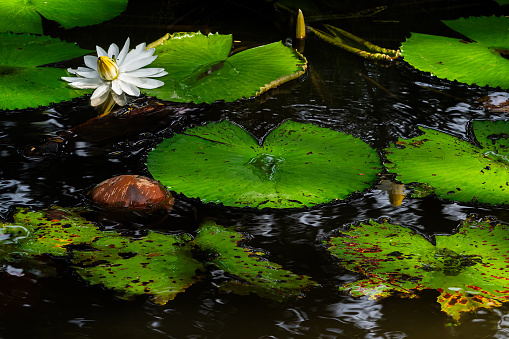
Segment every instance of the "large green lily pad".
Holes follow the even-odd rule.
[[[232,45],[232,36],[216,34],[205,35],[199,33],[175,33],[161,45],[157,47],[155,54],[159,57],[153,62],[152,67],[162,67],[169,73],[165,76],[158,79],[166,83],[162,87],[143,91],[147,94],[155,96],[160,99],[178,102],[211,103],[220,100],[230,102],[245,98],[253,97],[304,74],[307,64],[306,60],[295,51],[279,42],[245,50],[230,56]]]
[[[204,202],[221,203],[227,206],[265,208],[296,208],[316,205],[346,198],[352,193],[362,191],[372,185],[380,169],[378,153],[361,140],[352,136],[313,125],[287,121],[268,134],[261,147],[255,138],[240,127],[228,121],[224,121],[188,129],[184,133],[165,140],[149,153],[147,161],[148,168],[155,179],[160,181],[170,189],[192,198],[199,198]]]
[[[120,293],[121,298],[128,299],[138,295],[149,294],[155,303],[163,304],[175,298],[177,294],[183,291],[196,281],[196,271],[202,267],[200,263],[192,258],[190,238],[188,235],[167,235],[150,231],[147,236],[138,239],[122,236],[116,233],[112,233],[94,242],[91,246],[94,250],[73,251],[73,262],[78,273],[87,281],[92,284],[101,284]]]
[[[211,220],[207,220],[200,226],[195,242],[202,250],[215,256],[211,263],[220,269],[243,280],[240,281],[232,281],[222,287],[240,294],[253,293],[279,301],[298,296],[303,291],[318,284],[305,275],[298,275],[284,269],[278,264],[270,262],[263,258],[263,253],[257,252],[250,248],[240,245],[246,239],[244,235],[235,231],[227,229]]]
[[[6,235],[10,234],[16,238],[16,251],[24,252],[33,255],[38,255],[46,253],[58,256],[63,256],[67,254],[67,246],[72,245],[79,245],[91,243],[93,240],[102,235],[102,233],[97,226],[81,217],[78,210],[56,207],[51,209],[36,211],[20,208],[14,215],[14,222],[1,225],[2,233]]]
[[[473,131],[481,147],[441,132],[425,128],[421,128],[424,134],[409,140],[400,139],[396,144],[387,149],[387,159],[391,162],[386,164],[389,171],[397,174],[397,179],[405,183],[418,183],[425,184],[434,190],[435,194],[440,198],[465,202],[477,202],[493,204],[509,204],[509,160],[507,156],[509,152],[509,122],[503,121],[474,121],[472,125]]]
[[[0,32],[11,31],[17,33],[43,33],[41,16],[49,20],[53,20],[59,23],[65,28],[71,28],[77,26],[84,26],[97,24],[110,19],[118,15],[125,10],[127,4],[127,0],[89,0],[85,1],[65,0],[0,0]]]
[[[509,88],[509,61],[506,57],[509,53],[509,38],[507,32],[509,28],[509,18],[492,16],[490,17],[478,17],[462,18],[450,21],[443,21],[446,25],[473,40],[469,41],[458,38],[452,38],[416,33],[412,33],[411,37],[402,44],[401,50],[405,60],[419,70],[429,72],[438,77],[481,86],[487,86]]]
[[[69,59],[89,53],[90,51],[81,49],[75,44],[68,43],[48,37],[25,34],[0,33],[0,88],[1,93],[0,100],[0,109],[19,109],[55,103],[81,96],[83,92],[72,89],[60,77],[68,75],[65,69],[46,67],[36,67],[42,65]]]
[[[435,236],[436,245],[431,244],[427,239],[408,228],[391,224],[386,221],[380,223],[372,221],[351,227],[348,231],[339,231],[340,235],[325,242],[331,246],[327,249],[339,260],[341,265],[350,270],[364,274],[367,278],[341,286],[339,290],[348,291],[355,296],[368,296],[374,299],[382,298],[396,293],[406,296],[415,296],[414,291],[429,289],[437,290],[440,294],[437,300],[441,305],[442,309],[456,321],[465,313],[481,308],[489,308],[496,307],[509,300],[509,272],[507,256],[509,249],[509,229],[508,225],[494,224],[488,220],[476,220],[472,218],[464,221],[456,234]]]

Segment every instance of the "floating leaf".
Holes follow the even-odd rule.
[[[350,291],[355,296],[367,295],[374,299],[381,298],[397,293],[414,296],[413,290],[435,289],[440,293],[438,300],[444,311],[457,321],[463,313],[482,308],[496,307],[509,300],[509,268],[507,256],[509,249],[509,227],[501,224],[491,225],[489,220],[479,220],[469,219],[464,221],[456,234],[435,236],[436,246],[432,245],[427,239],[407,228],[386,222],[380,223],[372,221],[351,227],[348,231],[340,232],[340,236],[331,238],[327,243],[331,246],[328,250],[340,260],[341,265],[352,271],[364,274],[367,278],[340,286],[340,290]]]
[[[266,91],[298,77],[305,73],[307,65],[306,60],[296,52],[279,42],[242,51],[233,55],[229,56],[232,45],[232,36],[216,34],[205,35],[199,33],[175,33],[156,48],[155,54],[159,57],[153,62],[152,66],[165,68],[168,74],[160,79],[165,85],[155,89],[143,91],[149,95],[157,96],[158,99],[180,102],[211,103],[220,100],[231,102],[239,99],[257,96]]]
[[[0,32],[11,31],[17,33],[43,33],[41,16],[49,20],[53,20],[59,23],[65,28],[71,28],[77,26],[84,26],[97,24],[110,19],[118,15],[125,10],[127,4],[127,0],[89,0],[85,1],[63,0],[34,0],[26,1],[0,0]]]
[[[73,262],[78,273],[87,281],[92,284],[101,284],[120,293],[122,298],[128,299],[134,296],[145,294],[151,295],[154,302],[160,304],[164,304],[191,285],[196,281],[195,275],[197,270],[201,268],[201,264],[192,258],[190,240],[188,235],[167,235],[150,231],[147,236],[140,238],[131,238],[112,233],[96,241],[91,245],[94,250],[80,251],[74,251]]]
[[[71,99],[83,94],[69,87],[66,82],[59,79],[69,74],[63,69],[37,66],[69,59],[86,54],[90,51],[80,49],[76,44],[66,43],[49,37],[24,34],[20,35],[8,33],[0,33],[1,56],[0,67],[0,89],[2,93],[0,97],[0,109],[19,109],[44,105]]]
[[[377,152],[362,141],[349,135],[308,124],[287,121],[274,130],[266,137],[261,147],[256,139],[241,128],[228,121],[223,121],[193,128],[164,141],[148,154],[148,169],[154,177],[172,190],[193,198],[199,198],[204,202],[221,203],[228,206],[251,207],[291,208],[311,206],[344,198],[357,191],[361,191],[371,186],[376,179],[380,167]]]
[[[281,301],[291,297],[298,296],[303,290],[318,285],[307,276],[297,275],[284,269],[279,265],[263,259],[261,254],[241,245],[245,238],[242,234],[225,228],[209,220],[203,223],[200,227],[195,242],[202,250],[217,255],[212,261],[213,264],[225,272],[232,274],[242,279],[242,281],[230,282],[222,287],[241,294],[255,293],[261,296]]]
[[[14,216],[14,223],[2,225],[2,234],[10,234],[16,237],[16,250],[33,255],[37,255],[48,253],[57,256],[63,256],[67,254],[66,246],[91,243],[96,237],[101,236],[102,232],[92,223],[81,217],[75,209],[56,208],[34,212],[27,209],[19,209]]]
[[[509,78],[507,74],[509,70],[509,61],[505,58],[509,53],[509,38],[507,34],[509,27],[509,18],[492,16],[490,17],[478,17],[462,18],[450,21],[443,21],[446,25],[473,40],[469,41],[461,39],[414,33],[402,45],[401,50],[405,60],[419,70],[429,72],[438,77],[481,86],[487,86],[509,88]]]
[[[396,144],[387,149],[387,158],[391,163],[385,164],[390,171],[397,174],[397,179],[405,183],[419,182],[434,188],[434,192],[441,198],[466,202],[477,202],[495,204],[509,204],[509,161],[507,157],[509,153],[509,122],[503,121],[474,121],[472,125],[473,131],[482,149],[468,142],[438,131],[422,128],[425,134],[409,140],[400,139]]]

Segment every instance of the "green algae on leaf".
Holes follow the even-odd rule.
[[[65,69],[38,66],[78,57],[91,52],[79,48],[76,44],[68,43],[50,37],[25,34],[0,33],[0,54],[1,58],[0,65],[0,89],[2,93],[0,97],[0,109],[20,109],[56,103],[83,95],[81,91],[70,88],[60,77],[69,75]]]
[[[121,298],[128,299],[138,295],[148,294],[156,304],[164,304],[173,299],[196,281],[196,271],[203,266],[192,257],[190,239],[189,235],[168,235],[150,231],[146,236],[139,238],[129,238],[112,232],[92,243],[92,250],[73,251],[74,256],[72,260],[76,270],[83,278],[91,284],[100,284],[119,293]]]
[[[86,26],[100,23],[110,19],[118,15],[125,10],[127,4],[127,0],[89,0],[85,1],[63,0],[34,0],[26,1],[0,0],[0,32],[10,31],[16,33],[34,33],[43,34],[42,21],[41,16],[47,19],[56,21],[65,28],[70,28],[78,26]]]
[[[210,34],[206,35],[199,33],[175,33],[162,39],[156,45],[155,53],[158,57],[153,63],[153,67],[163,67],[169,74],[159,79],[166,84],[156,89],[142,90],[146,94],[155,96],[159,99],[177,102],[210,103],[221,100],[227,102],[231,102],[244,98],[254,97],[270,89],[301,76],[306,71],[307,61],[295,51],[279,42],[245,50],[230,56],[233,41],[231,35]]]
[[[365,275],[365,279],[343,285],[339,290],[348,291],[355,296],[368,296],[375,299],[399,293],[408,296],[415,296],[414,292],[426,289],[436,289],[440,294],[437,300],[441,305],[442,309],[456,321],[465,313],[481,308],[496,307],[509,300],[509,261],[506,254],[509,250],[509,226],[500,224],[495,225],[489,220],[477,220],[471,218],[464,221],[456,233],[452,235],[435,235],[436,245],[407,228],[384,221],[380,223],[372,221],[351,227],[348,231],[340,231],[338,236],[332,237],[327,242],[329,252],[339,259],[341,265],[350,270]]]
[[[242,128],[228,121],[223,121],[188,129],[184,133],[165,140],[149,153],[147,161],[148,168],[155,179],[160,181],[170,189],[192,198],[199,198],[204,202],[222,203],[227,206],[265,208],[297,208],[311,206],[345,198],[351,194],[371,187],[381,169],[377,152],[361,140],[350,135],[308,124],[287,121],[268,134],[260,147],[257,140]]]
[[[55,208],[38,211],[31,211],[27,209],[20,208],[14,215],[14,222],[11,224],[2,224],[2,234],[10,234],[16,237],[16,251],[23,252],[33,255],[38,255],[46,253],[58,256],[63,256],[67,254],[67,246],[72,245],[79,245],[91,243],[93,240],[102,235],[102,232],[92,223],[86,220],[79,215],[79,210],[54,207]]]
[[[305,275],[298,275],[284,269],[278,264],[270,262],[263,258],[262,254],[240,244],[245,240],[245,236],[235,231],[227,229],[211,220],[206,220],[198,230],[198,234],[194,241],[202,250],[213,255],[212,263],[220,269],[241,279],[241,281],[230,281],[222,287],[240,294],[254,293],[264,297],[280,301],[299,296],[301,292],[318,284]]]
[[[453,38],[415,33],[402,44],[401,49],[404,60],[421,71],[429,72],[438,77],[481,86],[488,85],[494,87],[509,88],[509,78],[507,74],[509,70],[509,62],[506,57],[509,53],[509,38],[507,32],[509,28],[509,18],[501,16],[501,17],[493,16],[489,17],[473,17],[447,21],[443,21],[446,25],[472,40],[468,41],[458,38]]]
[[[427,185],[429,191],[433,188],[436,195],[440,198],[465,202],[476,202],[494,204],[509,204],[509,161],[506,157],[509,153],[509,121],[473,121],[472,126],[473,132],[481,147],[441,132],[424,128],[420,129],[426,133],[410,140],[400,139],[397,143],[386,150],[386,157],[391,162],[385,164],[390,172],[397,173],[397,179],[407,184],[416,182]]]

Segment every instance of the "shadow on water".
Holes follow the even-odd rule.
[[[509,338],[509,306],[466,316],[460,326],[450,327],[436,300],[437,292],[423,291],[414,300],[392,297],[379,301],[352,298],[336,292],[339,284],[355,280],[359,277],[343,270],[325,252],[320,242],[333,230],[356,222],[385,217],[426,234],[451,233],[463,218],[471,214],[491,215],[509,223],[509,215],[505,208],[488,208],[440,201],[432,197],[421,199],[405,198],[399,207],[392,206],[386,191],[375,187],[346,201],[305,210],[277,211],[237,210],[205,205],[183,199],[177,200],[170,217],[152,228],[168,232],[194,232],[201,217],[215,217],[220,224],[236,227],[239,231],[252,235],[248,245],[268,251],[269,259],[296,273],[309,275],[322,285],[299,300],[279,304],[254,296],[238,296],[217,290],[216,285],[225,278],[221,271],[211,271],[209,276],[164,306],[155,305],[143,297],[127,302],[116,299],[113,293],[96,286],[88,286],[70,270],[65,260],[42,260],[40,266],[31,271],[22,267],[5,267],[0,279],[0,336],[6,338],[385,338]],[[379,150],[400,138],[409,138],[420,134],[418,126],[422,125],[467,138],[466,125],[472,119],[506,118],[505,113],[492,113],[478,108],[477,98],[490,94],[490,90],[438,79],[417,71],[403,61],[389,67],[360,59],[309,35],[304,52],[311,66],[305,76],[255,99],[201,106],[184,112],[147,116],[134,126],[126,124],[119,133],[122,117],[100,125],[100,131],[84,123],[98,115],[85,98],[47,108],[3,112],[0,121],[0,216],[8,220],[15,206],[48,207],[53,205],[72,206],[91,206],[85,197],[86,190],[103,180],[119,174],[147,174],[144,155],[158,140],[191,126],[226,119],[236,122],[260,139],[286,119],[313,123],[360,137]],[[168,31],[196,31],[230,33],[247,44],[260,44],[289,37],[287,18],[265,2],[179,2],[173,7],[166,1],[131,1],[127,12],[109,23],[92,28],[94,35],[83,27],[63,32],[52,26],[47,29],[87,48],[122,41],[129,35],[136,41],[152,41]],[[501,10],[493,3],[455,1],[439,4],[429,1],[389,1],[387,10],[375,21],[368,19],[344,21],[344,28],[379,44],[395,49],[412,31],[439,33],[445,30],[439,19],[454,19],[462,15],[490,15]],[[92,215],[109,229],[137,231],[150,228],[151,221],[137,215],[119,216],[96,210]],[[78,132],[52,157],[27,157],[23,151],[73,128]],[[144,3],[168,7],[164,18],[145,9]],[[374,1],[359,1],[354,4],[361,9],[373,5]]]

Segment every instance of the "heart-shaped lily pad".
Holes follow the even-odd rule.
[[[147,161],[148,169],[155,178],[172,190],[192,198],[199,198],[204,202],[221,203],[228,206],[247,207],[295,208],[315,205],[345,198],[355,192],[360,192],[371,186],[377,178],[380,166],[378,154],[363,141],[350,135],[309,124],[287,121],[268,134],[261,147],[256,139],[242,128],[228,121],[224,121],[188,129],[184,133],[165,140],[149,153]]]
[[[151,295],[154,302],[162,305],[175,298],[178,293],[183,291],[196,281],[196,270],[202,267],[200,263],[192,258],[190,238],[188,235],[169,235],[153,232],[149,232],[147,236],[136,239],[123,236],[116,233],[111,233],[96,241],[91,245],[94,250],[78,251],[73,251],[73,262],[78,273],[87,281],[92,284],[101,284],[120,293],[122,298],[126,299],[145,294]]]
[[[51,209],[38,211],[31,211],[27,209],[18,209],[14,216],[14,223],[2,225],[2,233],[6,235],[10,234],[16,236],[16,250],[22,252],[32,255],[38,255],[46,253],[58,256],[65,256],[67,253],[67,246],[72,245],[79,245],[91,243],[93,240],[102,235],[102,233],[97,226],[81,217],[77,210],[56,207]]]
[[[329,252],[339,259],[341,265],[350,270],[364,274],[367,278],[341,286],[339,290],[348,291],[355,296],[368,296],[375,299],[401,293],[405,296],[415,296],[414,291],[429,289],[437,290],[440,294],[437,300],[441,305],[442,309],[456,321],[466,312],[471,312],[480,308],[490,308],[500,306],[502,302],[509,302],[509,271],[506,254],[509,250],[509,229],[508,225],[494,224],[489,220],[476,220],[472,218],[463,222],[457,233],[453,235],[441,235],[435,237],[436,245],[410,229],[384,221],[380,223],[372,221],[351,227],[348,231],[340,231],[340,236],[331,238],[327,243]]]
[[[413,66],[420,70],[429,72],[438,77],[481,86],[487,86],[509,88],[509,61],[507,57],[509,53],[509,37],[507,33],[509,28],[509,18],[492,16],[490,17],[478,17],[462,18],[450,21],[443,21],[446,25],[473,40],[471,41],[463,40],[459,38],[453,38],[415,33],[401,45],[401,50],[405,60]]]
[[[390,172],[397,173],[397,179],[405,183],[421,183],[431,187],[440,198],[468,202],[477,202],[493,204],[509,204],[509,158],[509,121],[474,121],[472,124],[473,132],[482,147],[478,147],[471,143],[441,132],[429,129],[421,128],[426,134],[408,140],[400,139],[396,144],[387,149],[387,159],[391,162],[386,164]]]
[[[211,263],[223,271],[241,278],[243,281],[231,281],[222,287],[240,294],[254,293],[261,296],[281,301],[298,296],[303,291],[318,284],[306,276],[298,275],[284,269],[278,264],[263,259],[262,254],[240,244],[247,238],[241,234],[217,224],[213,221],[207,220],[200,226],[195,242],[202,250],[215,256]]]
[[[25,34],[0,33],[0,78],[0,90],[2,94],[0,98],[0,109],[19,109],[44,105],[71,99],[83,95],[83,92],[72,89],[60,78],[67,75],[66,69],[37,66],[69,59],[89,53],[90,51],[81,49],[75,44],[68,43],[48,37]]]
[[[77,26],[84,26],[97,24],[110,19],[118,15],[125,10],[127,4],[127,0],[89,0],[85,1],[65,0],[0,0],[0,32],[11,31],[17,33],[43,33],[41,16],[49,20],[53,20],[59,23],[65,28],[71,28]]]
[[[165,83],[162,87],[143,91],[147,94],[155,96],[160,99],[178,102],[211,103],[220,100],[230,102],[245,98],[253,97],[304,74],[307,66],[307,61],[295,51],[279,42],[245,50],[230,56],[232,45],[232,36],[216,34],[205,35],[199,33],[175,33],[156,48],[155,53],[158,57],[151,66],[164,68],[169,74],[159,79]]]

